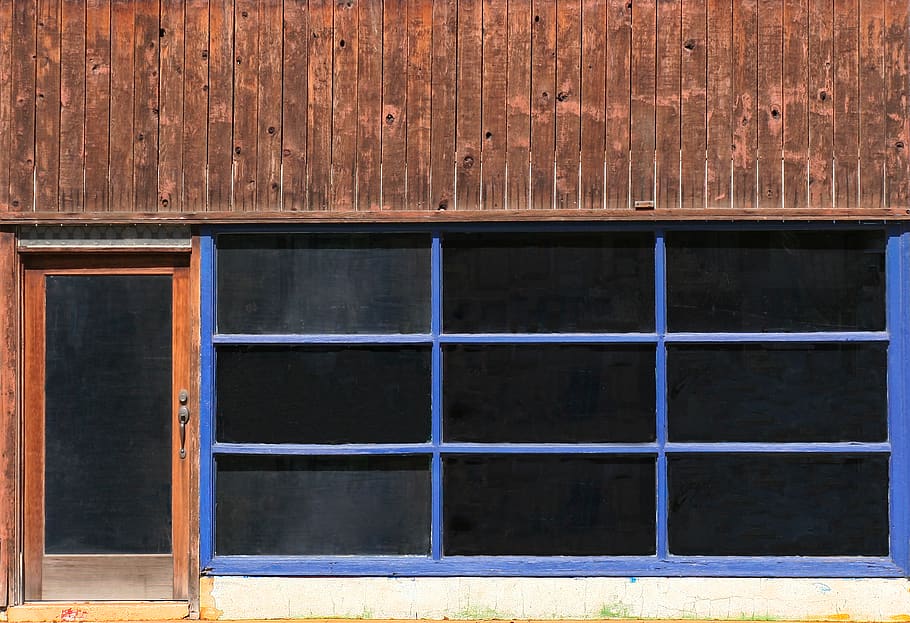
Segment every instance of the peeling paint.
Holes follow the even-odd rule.
[[[217,620],[223,615],[223,611],[218,609],[213,595],[214,583],[214,578],[206,576],[200,577],[200,589],[199,593],[200,599],[200,609],[199,613],[200,619],[207,620]]]

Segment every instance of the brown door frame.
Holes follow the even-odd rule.
[[[172,427],[172,543],[174,567],[174,600],[198,601],[198,382],[197,295],[198,253],[174,252],[148,252],[138,249],[128,252],[110,251],[29,253],[22,256],[22,404],[22,484],[20,488],[22,504],[22,542],[24,588],[41,584],[41,563],[43,555],[44,353],[44,276],[51,274],[148,274],[171,275],[173,279],[172,416],[176,422],[179,388],[189,390],[191,415],[186,432],[186,459],[176,456],[180,441],[178,426]]]

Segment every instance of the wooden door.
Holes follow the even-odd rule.
[[[24,316],[24,434],[25,438],[24,583],[26,600],[178,600],[187,598],[189,548],[188,499],[191,447],[186,425],[191,414],[189,362],[190,345],[188,257],[179,255],[88,254],[28,258],[25,265]]]

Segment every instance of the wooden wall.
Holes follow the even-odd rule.
[[[909,215],[910,209],[908,110],[908,2],[900,0],[0,0],[0,207],[2,220],[157,218],[213,219],[343,215],[408,217],[473,212],[472,218],[542,216],[600,215],[609,218]]]

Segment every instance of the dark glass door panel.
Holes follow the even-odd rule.
[[[171,432],[170,409],[172,380],[171,357],[171,277],[166,275],[50,275],[46,283],[45,483],[45,552],[49,554],[162,554],[171,552]]]

